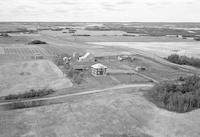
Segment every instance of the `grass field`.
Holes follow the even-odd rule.
[[[149,82],[149,80],[142,77],[138,75],[134,74],[129,75],[127,74],[116,74],[118,75],[113,75],[113,78],[114,76],[117,80],[123,84],[130,84],[133,83],[131,84],[136,83],[145,83]]]
[[[160,109],[143,97],[139,89],[125,89],[123,90],[115,90],[108,92],[84,96],[70,97],[63,100],[65,103],[54,105],[19,110],[5,111],[0,111],[0,120],[3,126],[0,126],[1,137],[12,137],[19,136],[26,137],[30,136],[33,137],[67,137],[65,136],[74,137],[124,137],[125,135],[133,137],[199,137],[200,133],[199,128],[200,124],[199,117],[200,115],[199,110],[184,114],[178,114]]]
[[[63,74],[58,67],[51,62],[46,60],[43,60],[39,61],[33,61],[25,62],[13,63],[2,65],[0,67],[0,95],[2,96],[10,94],[22,93],[31,89],[36,89],[51,88],[56,90],[58,89],[67,88],[72,86],[72,83],[68,79],[63,76]]]

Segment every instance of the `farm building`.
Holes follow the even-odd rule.
[[[44,59],[44,57],[39,53],[35,53],[34,56],[35,60],[42,59]]]
[[[146,70],[146,67],[144,66],[138,66],[134,69],[137,71],[142,71]]]
[[[107,67],[102,64],[98,63],[96,64],[95,64],[91,66],[92,74],[92,75],[97,76],[105,76],[106,75]]]
[[[81,55],[78,59],[79,62],[87,62],[94,61],[94,55],[88,52],[82,56]]]
[[[81,71],[88,70],[89,69],[87,65],[75,64],[73,66],[74,71],[75,70]]]
[[[90,66],[94,63],[92,62],[76,62],[72,63],[72,66],[74,70],[82,71],[86,71],[90,69]]]
[[[124,61],[126,60],[129,61],[133,61],[137,59],[133,56],[127,55],[121,55],[123,56],[119,56],[116,58],[120,61]]]
[[[63,60],[65,64],[70,64],[71,58],[72,57],[64,57]]]

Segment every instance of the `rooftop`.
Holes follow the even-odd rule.
[[[107,68],[105,65],[98,63],[91,66],[91,67],[96,69],[101,68]]]

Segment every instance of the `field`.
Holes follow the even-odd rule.
[[[0,37],[0,96],[12,94],[23,93],[32,89],[38,89],[51,88],[56,92],[43,98],[35,98],[35,102],[42,106],[38,107],[33,107],[29,99],[25,100],[28,105],[33,108],[15,109],[6,109],[5,104],[9,103],[0,97],[0,129],[1,137],[200,137],[200,120],[199,122],[200,113],[199,109],[188,113],[179,114],[159,108],[146,98],[146,94],[150,89],[149,85],[153,85],[162,81],[176,79],[180,76],[184,77],[195,73],[200,75],[200,70],[190,66],[182,66],[175,64],[169,62],[162,58],[174,53],[191,56],[200,57],[199,43],[189,39],[184,39],[173,36],[163,36],[163,34],[174,33],[189,34],[188,30],[192,29],[192,27],[199,27],[199,24],[193,24],[143,23],[59,23],[49,23],[45,22],[41,23],[19,23],[0,23],[0,32],[10,31],[7,33],[12,37]],[[91,65],[98,63],[107,66],[107,75],[96,77],[91,74]],[[67,68],[62,61],[57,67],[52,61],[56,57],[63,61],[61,54],[72,57],[71,67]],[[73,56],[75,52],[81,56],[88,52],[92,54],[93,59],[85,62],[80,62]],[[94,30],[86,30],[85,27],[90,27],[95,24],[97,25],[108,27],[109,32],[94,26]],[[38,40],[46,42],[47,44],[32,45],[26,44],[33,40]],[[35,33],[29,33],[28,28],[39,28]],[[72,68],[79,68],[76,72],[72,69],[73,77],[68,75]],[[80,83],[72,81],[76,77],[81,79]],[[36,54],[42,55],[43,59],[36,59]],[[81,70],[81,65],[85,65],[88,69]],[[145,67],[145,70],[137,70],[136,67]],[[69,33],[70,28],[77,31],[74,33]],[[52,30],[59,27],[64,28],[63,30]],[[158,27],[155,32],[151,31],[153,27]],[[127,58],[121,61],[118,56]],[[176,30],[175,28],[183,28],[183,30]],[[200,31],[195,30],[197,35]],[[146,30],[149,35],[144,34]],[[22,99],[21,103],[24,103]]]
[[[0,111],[0,121],[5,124],[0,126],[1,137],[11,137],[18,136],[29,137],[27,136],[36,137],[67,137],[65,136],[74,137],[125,137],[129,136],[138,137],[199,137],[200,133],[199,129],[200,123],[199,119],[200,115],[199,110],[184,114],[179,114],[163,110],[158,108],[153,104],[144,98],[140,89],[125,89],[123,90],[117,90],[96,94],[84,96],[70,97],[63,100],[65,103],[35,108],[7,111]]]
[[[40,89],[47,88],[58,89],[67,88],[72,86],[72,83],[66,78],[64,78],[63,73],[58,69],[56,65],[55,65],[51,62],[46,60],[43,60],[39,61],[34,61],[24,62],[14,63],[2,65],[0,67],[0,96],[4,96],[4,95],[20,93],[27,91],[31,89]]]
[[[40,54],[44,59],[52,59],[56,54],[53,53],[56,52],[52,49],[49,49],[48,51],[43,48],[39,46],[26,46],[22,45],[8,46],[8,44],[4,45],[3,47],[1,44],[0,51],[0,64],[4,64],[10,62],[22,61],[35,60],[35,56],[36,54]]]
[[[177,54],[189,56],[200,57],[200,47],[199,49],[200,43],[198,42],[92,42],[92,44],[94,44],[106,46],[115,46],[131,48],[142,50],[147,52],[155,54],[162,57],[167,57],[168,55],[176,53]]]
[[[17,36],[5,37],[0,37],[0,44],[11,44],[9,45],[16,44],[25,44],[29,42],[33,37],[31,35],[25,36],[23,36],[19,35],[21,36]]]
[[[112,76],[114,77],[120,82],[124,84],[139,83],[144,83],[151,82],[149,80],[140,76],[136,74],[119,74]]]
[[[127,33],[123,31],[91,31],[80,29],[76,29],[78,30],[74,33],[62,33],[64,32],[68,32],[67,30],[59,31],[53,31],[47,30],[39,32],[40,35],[43,36],[50,36],[55,38],[61,38],[65,40],[76,42],[116,42],[194,42],[194,40],[184,39],[179,38],[175,37],[161,36],[163,37],[147,36],[141,36],[140,34],[128,33]],[[90,35],[88,36],[82,36],[84,35]]]
[[[163,64],[156,61],[150,58],[147,58],[143,56],[136,54],[132,54],[132,55],[135,59],[135,60],[131,62],[126,60],[122,61],[118,61],[115,55],[112,58],[108,59],[99,59],[98,61],[103,64],[109,67],[108,71],[115,71],[119,70],[125,72],[129,72],[142,74],[158,81],[162,81],[171,79],[175,79],[181,76],[183,76],[184,77],[192,74],[192,71],[186,72],[188,71],[181,70],[180,68],[168,65]],[[124,79],[123,77],[126,77],[127,81],[132,81],[137,82],[137,79],[141,82],[142,81],[144,82],[148,79],[141,78],[141,76],[135,75],[133,75],[133,80],[132,78],[131,80],[131,76],[127,75],[122,76],[122,77],[120,80],[120,75],[116,76],[118,77],[119,81],[123,81],[122,79]],[[137,72],[135,68],[139,66],[143,66],[147,69],[145,71],[141,71]],[[116,77],[115,74],[114,77]],[[134,78],[135,78],[136,78],[135,81]]]

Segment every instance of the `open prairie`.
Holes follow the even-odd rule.
[[[199,110],[195,110],[190,112],[181,114],[165,110],[158,107],[145,96],[147,92],[151,91],[154,84],[179,78],[180,76],[185,77],[200,73],[200,69],[190,66],[183,66],[168,62],[168,61],[162,58],[174,53],[185,55],[199,57],[200,53],[199,49],[200,43],[191,39],[184,39],[177,36],[179,33],[184,35],[188,34],[187,30],[163,29],[164,24],[151,24],[147,27],[141,27],[146,24],[118,23],[90,23],[42,23],[19,23],[1,26],[2,30],[8,32],[9,37],[4,35],[0,36],[0,96],[4,96],[11,94],[23,93],[31,89],[38,90],[36,89],[50,88],[56,91],[52,94],[41,98],[37,97],[11,101],[8,101],[1,97],[0,104],[0,137],[200,137],[200,131]],[[106,75],[98,76],[93,74],[92,70],[92,66],[98,63],[103,64],[106,68]],[[28,104],[29,109],[24,105],[23,109],[13,108],[11,109],[5,105],[9,103],[14,104],[21,103]],[[34,40],[40,40],[47,44],[28,44]],[[93,30],[88,30],[92,25],[107,26],[102,30],[95,26]],[[33,99],[41,106],[31,106]],[[41,55],[43,58],[37,59],[35,55]],[[86,58],[82,62],[78,58]],[[165,36],[169,33],[175,36]],[[35,28],[35,31],[30,31],[31,28]],[[108,27],[111,30],[104,30]],[[150,29],[152,26],[156,28]],[[180,28],[184,26],[176,26]],[[86,56],[88,52],[90,56]],[[65,58],[69,60],[62,60]]]
[[[40,61],[30,61],[6,64],[0,66],[0,84],[1,82],[0,89],[0,96],[5,96],[5,95],[21,93],[28,91],[31,89],[45,89],[43,88],[58,89],[67,88],[72,86],[72,84],[69,79],[65,78],[60,70],[56,65],[51,62],[47,60],[42,60]]]
[[[107,91],[103,93],[73,97],[69,97],[65,99],[65,103],[35,108],[7,111],[0,111],[0,120],[2,124],[0,126],[1,137],[12,137],[16,136],[27,137],[73,137],[199,137],[200,133],[199,129],[200,123],[199,119],[200,115],[199,110],[184,114],[179,114],[160,109],[146,99],[140,89],[135,89],[114,90]]]

